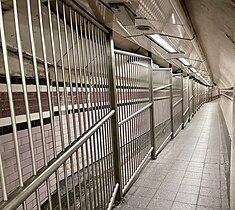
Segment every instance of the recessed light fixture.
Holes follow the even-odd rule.
[[[163,39],[160,35],[156,34],[152,35],[149,35],[149,37],[150,37],[158,44],[163,48],[170,53],[177,53],[176,49],[175,49]]]
[[[191,67],[190,70],[195,73],[197,72],[195,68],[193,67]]]
[[[172,23],[175,24],[176,24],[175,16],[173,12],[171,16],[172,20]]]
[[[179,59],[184,65],[189,66],[190,66],[190,63],[184,58],[179,58]]]

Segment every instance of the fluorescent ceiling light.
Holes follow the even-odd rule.
[[[175,17],[174,13],[172,13],[172,16],[171,16],[173,24],[176,24]]]
[[[190,70],[195,73],[197,72],[195,68],[191,67]]]
[[[184,65],[189,66],[190,66],[190,63],[184,58],[179,58],[179,59]]]
[[[169,44],[159,35],[157,34],[153,34],[155,35],[148,35],[156,42],[167,51],[171,53],[176,53],[177,51]]]

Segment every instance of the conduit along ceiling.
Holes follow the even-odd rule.
[[[210,11],[212,17],[207,17],[207,11],[201,11],[200,3],[207,2],[208,7],[216,1],[200,0],[181,1],[182,0],[96,0],[85,0],[82,2],[87,2],[87,7],[97,19],[113,29],[116,33],[147,50],[152,52],[156,58],[157,63],[166,67],[166,62],[172,64],[174,69],[183,69],[184,72],[192,74],[205,84],[216,85],[219,83],[220,86],[229,87],[234,76],[226,73],[231,73],[232,69],[231,62],[229,64],[225,62],[218,63],[222,59],[226,57],[226,52],[219,52],[221,49],[217,46],[217,42],[216,38],[220,39],[220,36],[212,35],[212,41],[209,33],[217,32],[212,30],[205,30],[207,33],[206,41],[203,43],[204,35],[204,29],[210,28],[212,24],[217,25],[213,21],[213,12],[220,12],[215,10]],[[116,43],[120,42],[122,47],[131,48],[124,40],[118,41],[122,37],[114,36]],[[199,31],[195,31],[193,23],[197,24]],[[215,47],[206,45],[206,42],[212,42]],[[193,22],[190,18],[191,12],[193,15]],[[227,68],[231,69],[226,72],[222,71]],[[206,21],[206,18],[210,18],[210,22]],[[220,47],[223,48],[223,44],[220,43]],[[215,54],[221,54],[219,58]],[[199,17],[197,16],[204,16],[204,19]],[[222,0],[221,2],[231,0]],[[78,3],[82,0],[77,0]],[[215,61],[217,64],[213,65]],[[231,1],[230,6],[232,7]]]

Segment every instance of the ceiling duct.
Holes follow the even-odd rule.
[[[114,1],[116,0],[112,1],[109,4],[113,11],[115,15],[119,21],[123,26],[135,25],[135,17],[136,19],[135,10],[135,6],[137,9],[138,5],[134,4],[134,5],[129,1],[124,0]]]

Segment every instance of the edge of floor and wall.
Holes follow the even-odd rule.
[[[225,168],[226,185],[227,185],[228,196],[229,202],[230,200],[230,173],[231,155],[231,142],[232,140],[229,134],[228,128],[226,122],[220,105],[218,103],[219,109],[220,124],[221,132],[221,139],[222,149],[223,159],[222,157],[223,162],[219,164],[223,164]]]
[[[185,126],[184,128],[182,125],[181,125],[176,133],[177,134],[173,136],[171,132],[170,137],[169,139],[169,135],[159,148],[159,150],[157,150],[155,157],[156,158],[158,157],[168,144],[169,142],[174,140],[178,135],[181,131],[187,127],[189,127],[188,126],[192,120],[196,115],[198,111],[202,108],[202,106],[213,101],[217,100],[217,97],[216,99],[206,102],[202,104],[196,109],[191,118],[189,117]],[[128,192],[138,179],[146,166],[147,166],[148,163],[151,162],[151,159],[146,159],[143,164],[139,170],[136,177],[135,175],[128,189],[123,195],[122,202],[125,202],[126,198],[125,197]],[[113,206],[113,208],[119,207],[122,205],[115,205],[117,206]]]
[[[229,153],[226,152],[229,150],[229,144],[231,140],[224,117],[220,108],[218,99],[214,103],[214,107],[216,106],[217,111],[213,114],[218,120],[217,125],[218,126],[213,128],[217,130],[218,135],[214,133],[213,129],[210,132],[215,134],[217,139],[217,147],[219,150],[214,150],[214,155],[218,156],[220,161],[216,163],[218,164],[220,169],[218,169],[221,178],[219,182],[219,183],[221,190],[219,193],[220,199],[221,197],[221,202],[222,202],[220,208],[216,208],[217,203],[216,205],[210,203],[213,202],[218,203],[216,200],[218,197],[209,196],[209,201],[205,200],[194,205],[193,201],[188,201],[188,199],[186,195],[185,200],[187,202],[183,202],[182,206],[178,206],[179,207],[181,208],[178,209],[186,209],[186,207],[190,207],[190,205],[195,206],[199,205],[199,209],[205,205],[202,205],[208,203],[208,206],[206,204],[204,209],[211,209],[215,208],[216,209],[221,209],[225,210],[232,209],[233,208],[229,208],[229,193],[229,189],[225,188],[230,185],[227,181],[229,180],[229,166],[228,162],[230,161],[229,158]],[[131,199],[133,195],[137,197],[142,195],[139,194],[139,192],[137,196],[136,192],[136,188],[137,190],[139,185],[140,186],[145,189],[152,188],[152,183],[148,186],[149,185],[144,183],[142,184],[137,184],[137,187],[133,185],[133,190],[131,190],[130,194],[127,195],[124,200],[124,203],[116,207],[115,209],[127,210],[132,210],[137,209],[141,210],[144,209],[148,209],[148,205],[150,209],[154,209],[154,205],[149,206],[149,204],[145,204],[150,197],[153,200],[157,200],[157,198],[145,196],[143,194],[144,200],[143,198],[143,206],[141,203],[139,206],[138,202],[142,203],[142,201],[137,199],[138,200],[134,201],[135,199]],[[168,206],[169,200],[171,203],[171,199],[167,199],[159,198],[160,203],[158,207],[163,207],[158,209],[164,209],[163,206]],[[206,182],[202,185],[204,190],[209,188],[208,183],[212,181],[212,186],[215,180],[211,177],[210,181]],[[144,175],[141,179],[140,177],[140,182],[144,181],[142,182],[148,181],[148,177]],[[178,204],[177,203],[181,202],[179,197],[178,201],[177,199],[172,202],[176,202],[176,206],[173,206],[170,208],[175,209],[172,207],[177,207]],[[207,196],[203,190],[201,201],[202,200]],[[225,198],[228,199],[226,202],[226,206],[222,204],[224,200],[225,202]],[[217,172],[212,172],[212,170],[209,171],[211,172],[204,172],[210,174],[216,173]],[[217,188],[213,188],[216,186],[214,186],[210,188],[212,189],[216,189],[214,190],[215,192]],[[186,192],[189,194],[194,194],[191,190],[190,192]],[[161,202],[161,199],[166,201],[166,203]],[[211,137],[212,143],[213,141],[213,134]],[[212,144],[211,149],[216,145]],[[196,181],[192,186],[193,185],[197,186]],[[213,120],[209,123],[213,124]],[[205,129],[208,129],[203,126],[201,126]],[[132,203],[137,201],[137,204]],[[203,109],[202,105],[199,110],[199,112],[202,107]],[[192,196],[191,195],[190,199],[194,197]],[[185,198],[181,198],[182,201]],[[216,192],[214,195],[218,194]],[[148,165],[146,171],[148,168],[149,170]],[[151,189],[149,192],[150,192],[151,195]],[[148,191],[145,192],[148,194]],[[183,191],[180,193],[183,194]],[[203,117],[203,115],[199,116]],[[142,193],[145,191],[141,191]],[[213,208],[209,208],[209,207],[213,207]],[[203,148],[205,147],[200,146]],[[155,201],[151,202],[154,203]],[[155,173],[157,173],[156,170]],[[188,185],[190,185],[189,182]],[[192,145],[187,145],[190,146]],[[210,156],[209,159],[211,158]],[[165,163],[164,161],[163,164]],[[138,182],[139,178],[137,181]],[[188,203],[191,202],[190,204]]]

